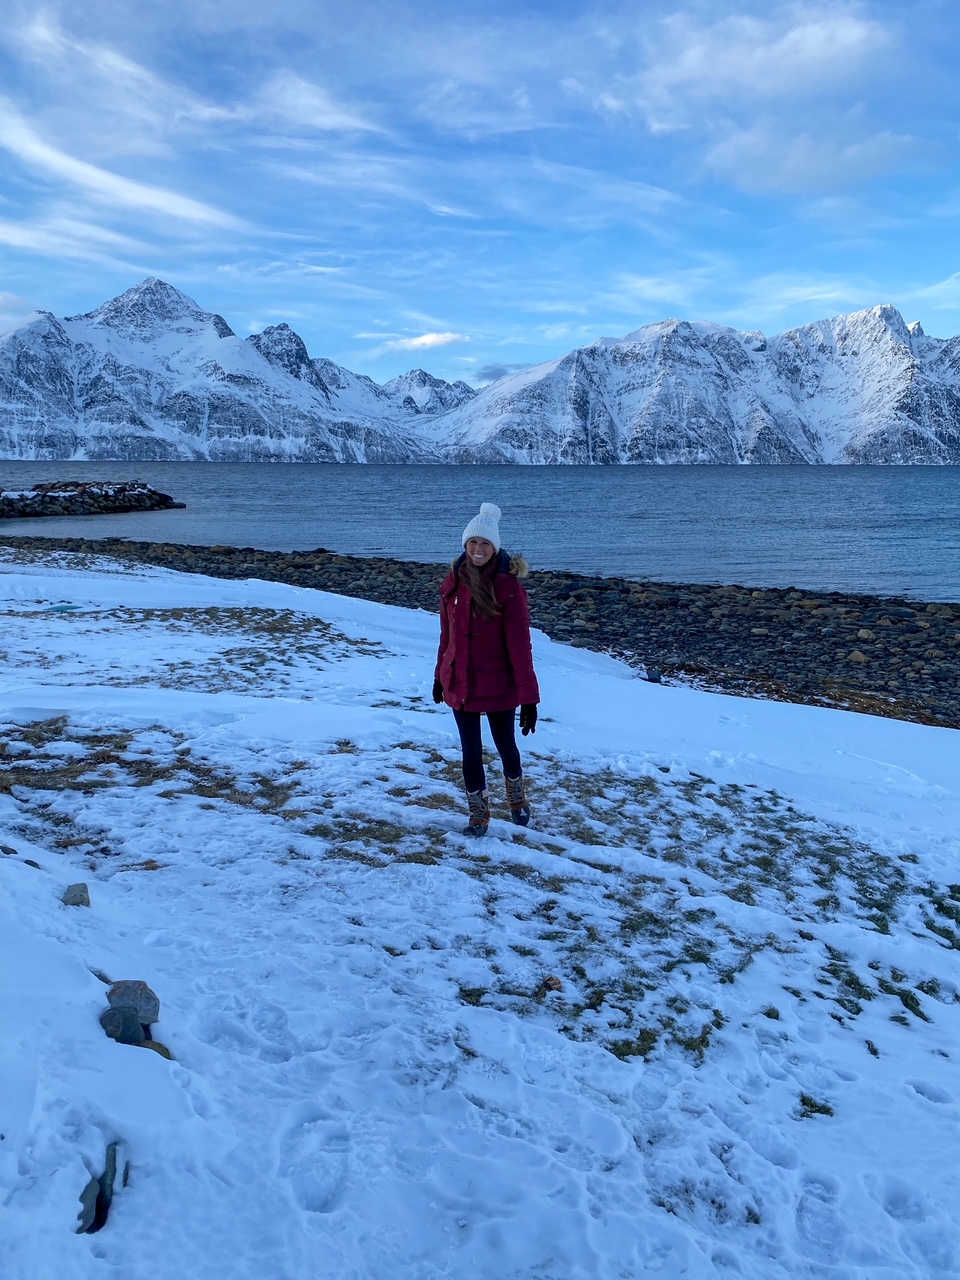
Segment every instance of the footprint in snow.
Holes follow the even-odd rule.
[[[301,1208],[311,1213],[331,1213],[342,1203],[348,1168],[350,1137],[348,1128],[337,1116],[312,1106],[302,1106],[294,1109],[288,1122],[279,1139],[278,1173],[289,1181],[294,1199]]]
[[[929,1270],[923,1273],[932,1276],[956,1275],[960,1269],[960,1237],[948,1210],[939,1209],[922,1189],[894,1176],[880,1177],[872,1176],[864,1179],[868,1191],[897,1226],[901,1246],[907,1256],[924,1264]]]
[[[936,1085],[921,1080],[909,1080],[908,1084],[916,1093],[933,1103],[944,1105],[954,1103],[954,1098],[950,1093]]]
[[[835,1262],[839,1255],[845,1233],[843,1224],[836,1211],[838,1184],[835,1178],[828,1175],[812,1175],[804,1178],[796,1213],[796,1225],[798,1238],[807,1256],[817,1262]]]
[[[865,1181],[874,1198],[891,1218],[899,1222],[911,1222],[922,1223],[927,1219],[929,1208],[926,1197],[923,1192],[904,1180],[893,1176],[885,1177],[869,1177]]]

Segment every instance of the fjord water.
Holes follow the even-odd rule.
[[[461,530],[483,501],[495,501],[504,511],[500,529],[505,547],[523,551],[534,567],[673,582],[781,586],[907,596],[923,600],[960,601],[960,467],[668,466],[572,467],[502,466],[411,466],[228,463],[0,462],[0,489],[19,489],[54,479],[142,480],[186,503],[186,510],[110,516],[0,522],[0,533],[93,538],[105,537],[284,550],[326,548],[340,553],[443,562],[457,552]]]

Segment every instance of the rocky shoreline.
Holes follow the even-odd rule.
[[[115,482],[56,481],[35,485],[25,491],[0,491],[0,520],[43,517],[115,514],[144,511],[184,508],[184,504],[142,482]]]
[[[535,570],[528,580],[533,623],[556,640],[623,657],[649,676],[727,692],[845,708],[928,724],[960,728],[960,603],[930,603],[842,593],[647,582]],[[223,546],[210,547],[105,539],[65,539],[0,535],[0,545],[22,556],[60,551],[100,556],[226,578],[257,578],[330,591],[390,604],[437,611],[439,582],[448,566],[338,555],[326,550],[279,552]]]

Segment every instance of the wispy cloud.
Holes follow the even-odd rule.
[[[780,324],[787,313],[802,311],[812,320],[875,304],[879,298],[877,282],[827,274],[805,274],[785,271],[731,281],[727,289],[737,300],[717,310],[717,316],[735,325]]]
[[[133,238],[75,217],[54,217],[29,220],[0,219],[0,243],[54,260],[69,260],[94,263],[130,269],[132,263],[149,258],[149,248]]]
[[[388,133],[386,129],[361,111],[338,102],[325,87],[304,79],[289,69],[283,69],[272,75],[257,94],[251,108],[238,108],[235,114],[248,118],[279,119],[299,128],[324,132],[353,132]]]
[[[115,118],[132,118],[154,129],[166,131],[183,120],[208,121],[230,118],[232,111],[163,78],[110,45],[70,34],[48,13],[42,13],[11,34],[28,57],[48,75],[53,71],[61,89],[83,89],[87,107],[98,105],[88,100],[97,81]]]
[[[862,106],[861,95],[882,79],[894,80],[898,42],[896,32],[861,8],[839,8],[818,3],[781,3],[762,16],[740,13],[703,17],[707,10],[679,12],[645,25],[638,34],[635,71],[623,70],[594,94],[594,107],[603,114],[621,119],[639,116],[654,136],[675,135],[677,145],[701,147],[705,170],[714,176],[749,191],[816,192],[846,188],[898,167],[914,150],[917,142],[905,132],[882,127]],[[588,94],[591,86],[575,81],[568,91]]]
[[[0,291],[0,331],[4,331],[14,327],[21,323],[37,309],[27,301],[27,300],[11,292]]]
[[[390,350],[413,351],[448,345],[454,343],[470,342],[470,335],[450,332],[430,332],[415,337],[394,339],[385,344],[386,349]]]
[[[419,179],[417,160],[411,157],[391,155],[376,151],[360,152],[339,148],[328,148],[311,155],[308,164],[275,163],[271,169],[278,177],[320,187],[408,201],[422,206],[429,202]]]
[[[546,6],[542,0],[489,0],[483,7],[430,0],[357,0],[337,14],[314,0],[165,0],[154,6],[115,0],[9,0],[0,32],[0,145],[6,172],[0,183],[0,227],[7,286],[67,315],[149,273],[174,278],[211,307],[247,318],[295,315],[309,349],[395,371],[414,354],[443,377],[550,358],[601,333],[617,334],[669,315],[778,328],[916,291],[917,310],[947,325],[960,311],[956,280],[937,268],[954,253],[957,91],[953,69],[960,25],[946,0],[927,0],[923,13],[939,15],[936,36],[890,0],[692,0],[658,7],[624,0]]]
[[[233,102],[216,102],[177,84],[123,54],[109,44],[76,37],[65,30],[50,14],[42,14],[16,31],[15,35],[28,56],[47,67],[56,62],[60,76],[76,80],[84,75],[97,79],[114,95],[113,109],[167,129],[184,121],[215,122],[278,120],[309,131],[388,132],[361,110],[338,101],[328,89],[284,67],[272,72],[250,96]]]
[[[945,278],[931,285],[909,291],[904,297],[905,301],[930,305],[938,309],[949,310],[955,310],[960,309],[960,272],[956,272]]]
[[[368,358],[392,352],[415,352],[424,351],[457,343],[469,343],[472,337],[468,334],[449,332],[428,332],[414,336],[398,336],[388,337],[382,334],[372,333],[360,333],[355,336],[361,338],[387,338],[374,349],[366,353]]]
[[[601,294],[601,300],[609,308],[618,310],[621,314],[643,312],[651,306],[677,308],[687,311],[698,306],[700,301],[715,284],[718,275],[722,269],[718,263],[681,270],[671,275],[643,275],[638,273],[622,272],[615,276],[612,289]]]
[[[743,14],[724,16],[706,24],[690,13],[676,14],[644,27],[642,37],[647,63],[637,81],[637,100],[653,127],[665,129],[690,126],[701,103],[719,100],[726,104],[760,100],[782,102],[785,97],[809,98],[827,91],[850,88],[851,81],[870,69],[879,55],[894,48],[893,35],[879,22],[852,11],[838,11],[835,6],[783,4],[762,18]]]
[[[83,190],[92,199],[115,207],[119,205],[192,223],[240,230],[244,224],[237,217],[178,193],[121,176],[70,155],[42,139],[8,100],[0,98],[0,146],[19,159],[33,170],[64,181]]]
[[[912,137],[887,131],[865,133],[849,118],[834,118],[828,134],[803,132],[785,136],[783,122],[765,120],[743,129],[735,130],[708,150],[705,160],[706,167],[722,177],[731,179],[744,189],[761,192],[772,190],[803,194],[825,190],[835,191],[858,186],[866,180],[889,171],[918,153],[921,145]]]

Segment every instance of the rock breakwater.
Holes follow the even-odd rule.
[[[39,517],[117,514],[142,511],[183,508],[184,504],[142,482],[103,482],[57,481],[37,485],[22,491],[0,491],[0,520]]]
[[[534,570],[528,582],[533,623],[556,640],[622,657],[639,668],[657,668],[667,679],[732,693],[840,707],[929,724],[960,728],[960,605],[796,589],[672,584]],[[0,535],[0,545],[19,557],[56,551],[113,558],[226,578],[257,578],[330,591],[390,604],[436,611],[444,565],[344,556],[321,549],[290,553],[224,546],[191,546],[106,539],[59,539]]]

